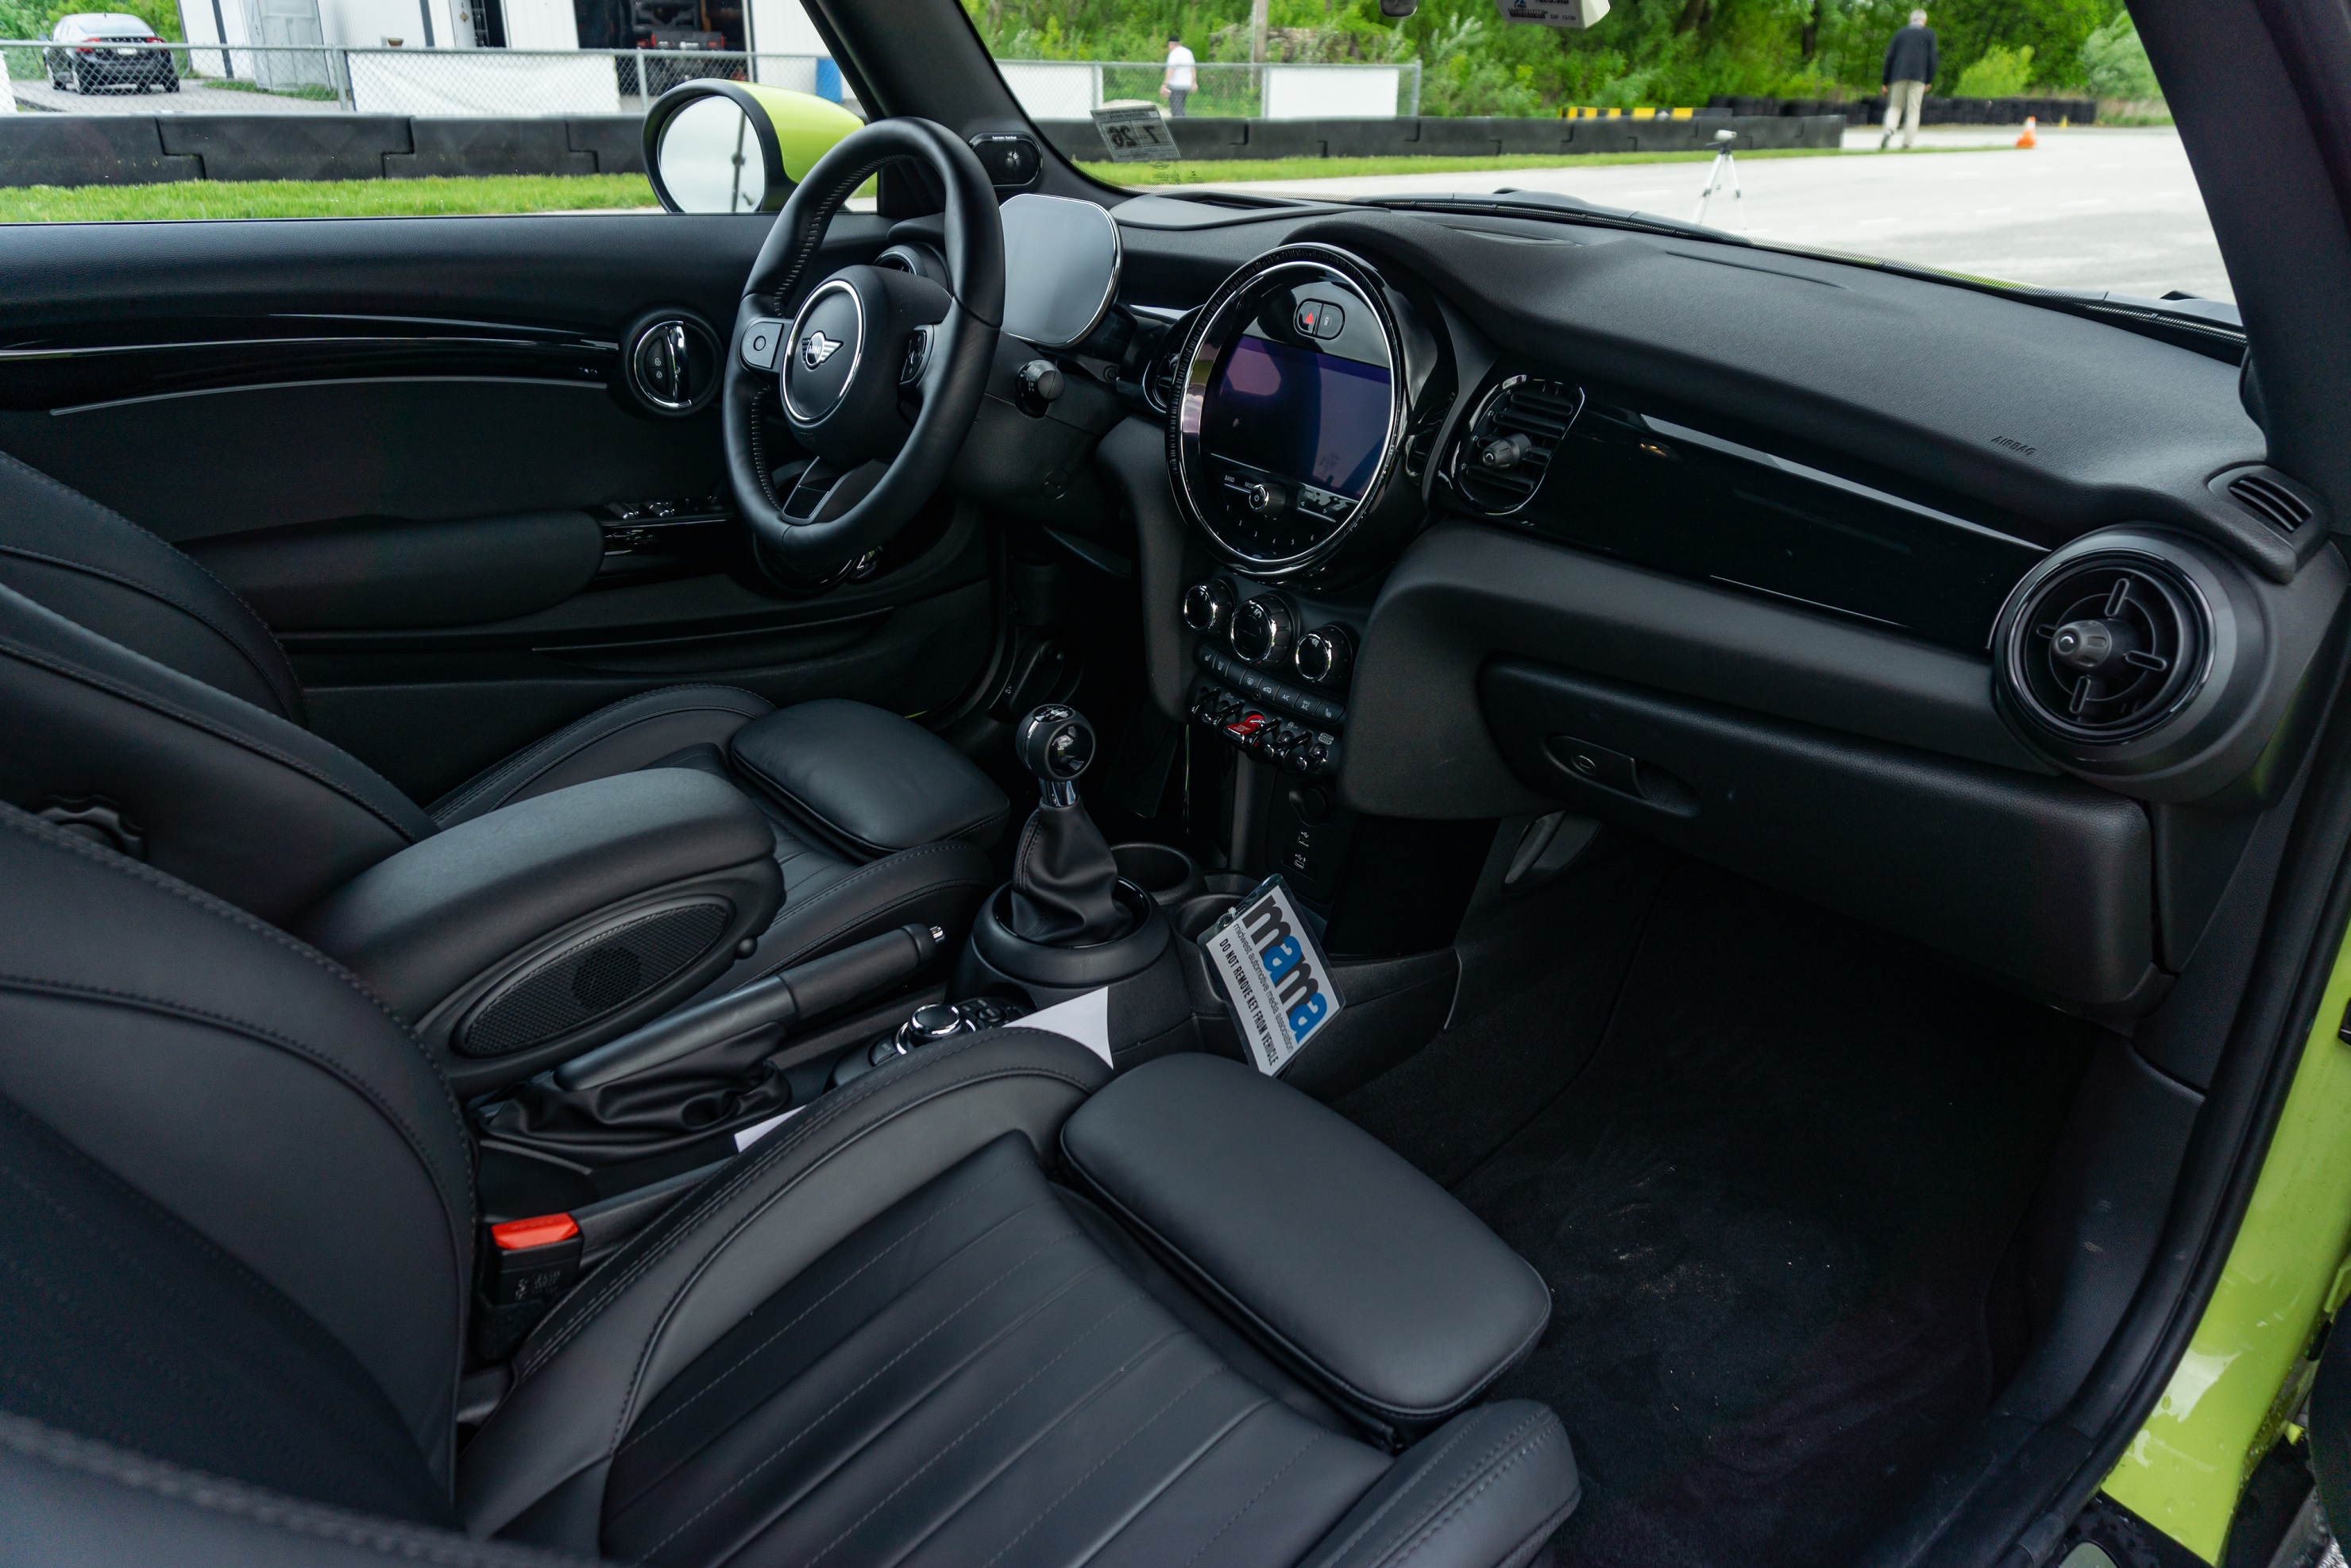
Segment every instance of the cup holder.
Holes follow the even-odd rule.
[[[1171,913],[1174,926],[1178,936],[1187,940],[1196,940],[1213,922],[1233,907],[1239,900],[1239,894],[1201,894],[1176,907]]]
[[[1196,941],[1213,922],[1229,910],[1258,884],[1256,879],[1228,873],[1213,873],[1200,879],[1200,890],[1169,909],[1170,920],[1179,937]]]
[[[1201,873],[1190,856],[1178,848],[1156,842],[1134,841],[1111,847],[1120,878],[1143,889],[1164,907],[1174,908],[1203,892]]]

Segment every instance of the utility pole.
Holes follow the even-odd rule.
[[[1261,65],[1266,61],[1267,37],[1269,23],[1269,0],[1251,0],[1250,17],[1250,57],[1252,65]]]

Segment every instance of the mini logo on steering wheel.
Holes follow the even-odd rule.
[[[800,348],[800,356],[804,364],[811,371],[819,368],[841,347],[841,343],[818,329],[803,340]]]

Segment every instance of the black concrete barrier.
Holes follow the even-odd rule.
[[[1717,130],[1738,131],[1740,151],[1838,147],[1847,122],[1842,114],[1810,116],[1702,114],[1687,118],[1526,119],[1419,117],[1376,120],[1251,120],[1201,117],[1169,120],[1179,152],[1186,160],[1426,156],[1576,155],[1592,153],[1710,150]],[[1038,121],[1040,130],[1067,158],[1095,162],[1108,158],[1108,150],[1090,119]]]
[[[0,118],[0,186],[133,184],[186,181],[314,180],[643,172],[641,119],[635,116],[516,119],[434,118],[345,114],[247,116],[95,116],[20,113]]]
[[[2020,125],[2030,116],[2045,127],[2065,122],[2080,125],[2095,124],[2097,110],[2095,99],[2029,97],[1993,99],[1930,97],[1922,100],[1920,124]],[[1782,99],[1736,95],[1718,95],[1709,100],[1708,110],[1726,111],[1737,116],[1808,117],[1832,113],[1844,113],[1853,125],[1882,124],[1886,99],[1883,96],[1855,100]]]
[[[327,113],[265,116],[96,116],[23,113],[0,118],[0,186],[133,184],[188,181],[310,180],[643,172],[640,118],[633,116],[514,119],[437,118]],[[1688,119],[1506,119],[1261,120],[1189,118],[1171,122],[1184,157],[1203,160],[1435,155],[1477,157],[1708,150],[1720,128],[1740,131],[1739,150],[1836,147],[1846,123],[1845,117],[1705,114]],[[1108,154],[1092,120],[1048,120],[1039,128],[1068,158],[1099,162]]]

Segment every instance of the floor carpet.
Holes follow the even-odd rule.
[[[1573,1435],[1586,1497],[1553,1545],[1564,1568],[1661,1564],[1758,1568],[1849,1561],[1897,1510],[1943,1448],[1989,1406],[1994,1372],[1984,1327],[1987,1298],[2088,1058],[2092,1030],[1953,972],[1855,924],[1722,873],[1685,864],[1614,923],[1639,939],[1562,953],[1559,976],[1340,1103],[1441,1179],[1546,1276],[1556,1301],[1545,1340],[1497,1391],[1549,1401]],[[1493,1091],[1433,1095],[1426,1079],[1437,1071]]]

